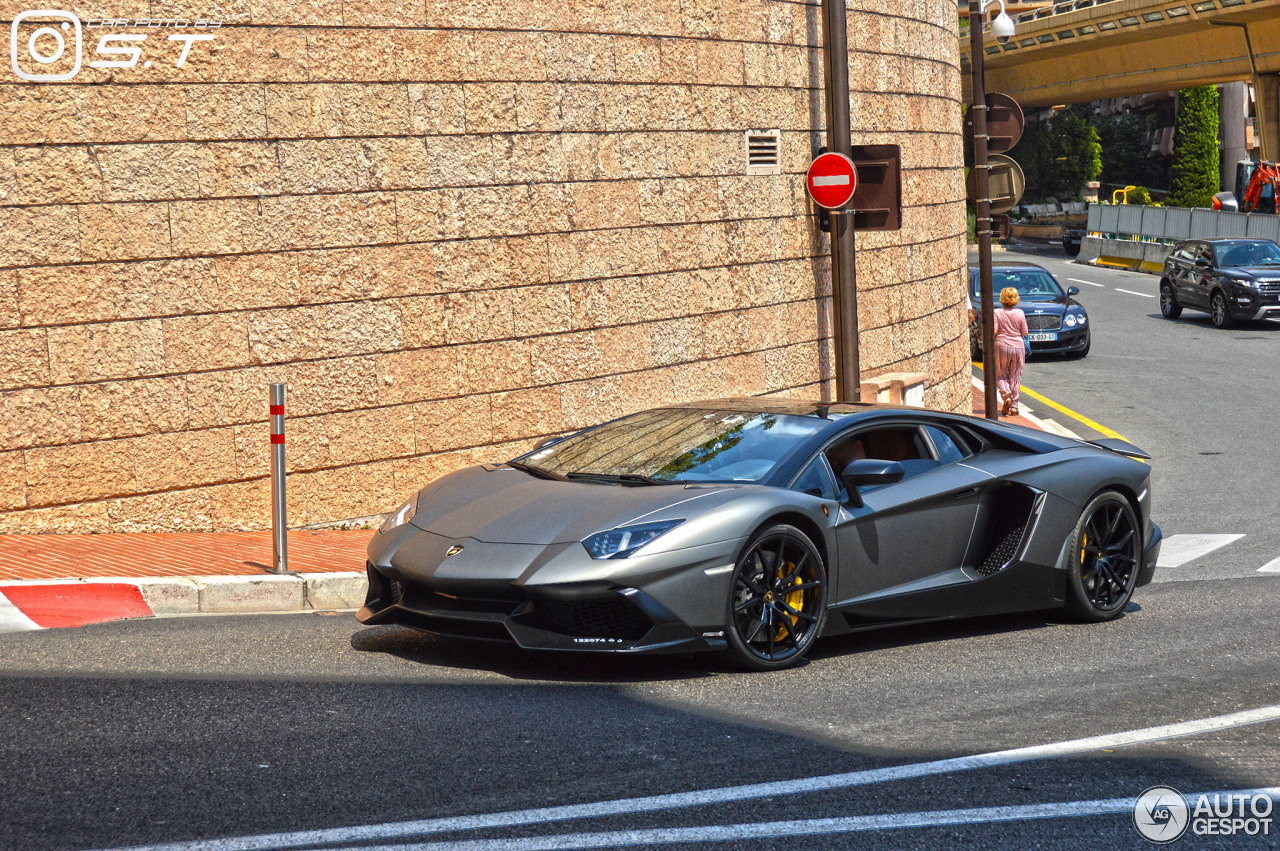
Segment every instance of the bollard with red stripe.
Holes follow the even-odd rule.
[[[285,401],[285,384],[274,382],[271,386],[270,415],[271,423],[272,471],[273,571],[278,574],[288,573],[287,560],[287,522],[286,518],[284,409]]]

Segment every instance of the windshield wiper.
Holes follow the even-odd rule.
[[[565,480],[563,476],[533,465],[518,461],[508,461],[507,466],[530,474],[536,477],[552,480],[561,481]]]
[[[570,480],[589,480],[625,484],[640,484],[655,485],[682,484],[679,480],[660,479],[644,475],[627,473],[617,474],[581,472],[568,472],[564,477]]]

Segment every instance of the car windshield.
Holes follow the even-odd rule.
[[[1260,241],[1256,242],[1228,243],[1217,245],[1217,251],[1220,267],[1235,267],[1265,265],[1280,265],[1280,245],[1269,241]]]
[[[1063,297],[1064,293],[1057,281],[1046,271],[1036,268],[997,268],[992,271],[993,283],[993,292],[998,300],[1000,292],[1005,288],[1012,287],[1018,291],[1020,298],[1032,301],[1048,301]],[[971,294],[976,298],[979,294],[979,278],[975,272],[971,277]]]
[[[794,444],[830,423],[820,417],[710,409],[663,409],[638,413],[574,435],[516,459],[516,463],[537,473],[566,478],[593,478],[634,483],[693,482],[759,482],[767,479]]]

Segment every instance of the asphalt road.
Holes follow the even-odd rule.
[[[506,848],[518,837],[609,832],[605,846],[621,845],[620,830],[647,848],[668,844],[647,830],[801,820],[791,838],[729,842],[694,841],[693,847],[807,848],[959,846],[1016,848],[1145,847],[1128,813],[1028,819],[1020,808],[1011,823],[964,815],[959,824],[814,834],[831,819],[1130,798],[1159,783],[1187,793],[1280,785],[1280,719],[1150,743],[1088,748],[1003,765],[980,761],[970,768],[919,764],[1266,708],[1279,719],[1280,581],[1253,578],[1156,584],[1138,592],[1134,609],[1115,623],[1088,626],[1035,614],[912,627],[826,640],[806,665],[770,675],[734,672],[708,657],[613,658],[542,655],[439,639],[392,627],[362,628],[350,614],[160,618],[0,636],[0,801],[4,802],[0,847],[12,851],[101,848],[360,826],[299,847],[419,847],[426,842],[496,839]],[[426,834],[429,824],[401,832],[387,824],[786,781],[899,766],[898,773],[800,794],[769,786],[742,800],[633,812]],[[1215,847],[1275,847],[1272,837],[1216,841]],[[277,838],[252,844],[213,844],[206,849],[290,847]],[[1201,848],[1206,841],[1188,836],[1179,843]]]
[[[1280,558],[1280,528],[1276,510],[1280,499],[1280,401],[1280,321],[1247,322],[1225,332],[1214,329],[1207,315],[1187,310],[1177,322],[1164,319],[1158,310],[1158,276],[1090,266],[1070,260],[1058,245],[997,252],[993,258],[1036,262],[1050,270],[1064,286],[1078,286],[1092,326],[1092,348],[1087,358],[1074,360],[1053,356],[1032,357],[1024,370],[1023,385],[1115,431],[1152,455],[1154,515],[1166,535],[1243,535],[1239,539],[1176,567],[1162,567],[1157,581],[1245,576]],[[1037,416],[1048,416],[1087,438],[1101,436],[1076,420],[1027,399]]]

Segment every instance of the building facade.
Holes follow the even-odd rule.
[[[511,458],[541,437],[672,400],[763,393],[829,398],[832,383],[829,248],[805,199],[804,170],[824,137],[819,7],[781,0],[551,0],[545,3],[337,0],[234,0],[213,9],[129,0],[76,6],[68,21],[34,22],[11,2],[2,17],[19,35],[0,93],[0,532],[159,531],[262,528],[269,525],[268,384],[287,382],[290,522],[310,526],[378,515],[434,477],[473,462]],[[964,290],[964,202],[956,9],[951,0],[850,0],[849,25],[853,143],[901,145],[904,212],[900,231],[859,235],[857,267],[863,372],[928,372],[926,405],[967,412],[971,400]],[[778,129],[777,168],[747,169],[747,131]],[[73,39],[83,46],[83,65],[62,81],[19,78],[70,72]]]

